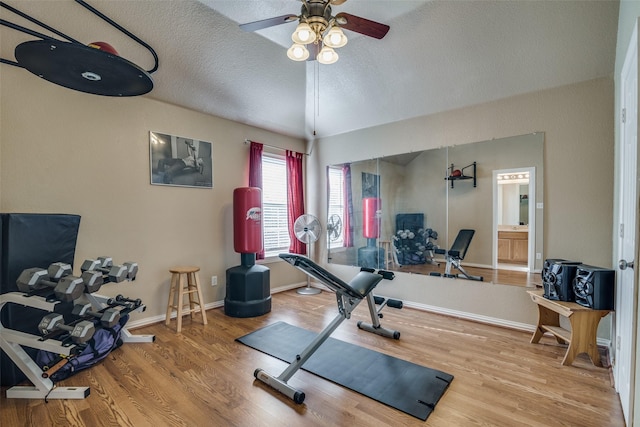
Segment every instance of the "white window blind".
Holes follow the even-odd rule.
[[[329,167],[329,183],[331,191],[329,192],[330,196],[328,210],[328,218],[335,214],[339,216],[343,226],[344,226],[343,216],[344,218],[344,176],[341,168]],[[337,239],[329,241],[330,248],[342,247],[344,242],[344,231],[342,227],[340,234]]]
[[[264,247],[266,256],[274,256],[282,252],[288,252],[290,243],[288,228],[286,166],[284,158],[263,154],[262,163],[263,187],[263,215],[264,237]]]

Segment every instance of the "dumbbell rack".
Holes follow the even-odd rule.
[[[0,320],[0,347],[26,376],[32,382],[33,386],[15,386],[8,389],[6,393],[6,398],[16,398],[39,399],[43,398],[54,399],[83,399],[89,396],[90,392],[89,387],[54,387],[54,383],[48,378],[42,378],[43,371],[24,350],[22,346],[48,351],[67,356],[71,354],[76,345],[65,346],[61,341],[52,339],[43,341],[38,336],[7,328],[6,329]],[[11,292],[0,295],[0,313],[6,303],[13,303],[46,311],[53,312],[56,305],[60,301],[48,301],[42,296],[28,296],[19,292]]]

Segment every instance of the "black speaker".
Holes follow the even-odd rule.
[[[543,265],[542,277],[544,292],[543,296],[548,299],[552,300],[567,301],[574,301],[572,284],[576,273],[576,267],[582,263],[575,261],[569,261],[562,259],[546,259]]]
[[[614,306],[615,270],[585,265],[579,265],[573,283],[573,289],[576,303],[597,310],[613,310]]]

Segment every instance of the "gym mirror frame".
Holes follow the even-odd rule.
[[[490,270],[503,269],[538,273],[542,270],[544,171],[543,158],[544,132],[529,134],[351,162],[327,166],[328,218],[340,219],[340,234],[327,239],[328,263],[377,268],[420,274],[444,271],[444,255],[435,253],[435,248],[450,249],[460,229],[474,229],[475,233],[462,262],[463,267],[476,267]],[[513,251],[512,243],[520,244],[520,259],[512,261],[506,260],[502,250]],[[498,184],[503,177],[514,179],[514,188],[526,189],[524,193]],[[519,212],[510,214],[508,206],[527,212],[520,220]],[[522,242],[501,238],[525,235],[526,239]],[[515,200],[498,198],[510,193]],[[500,215],[505,219],[501,224],[498,220]],[[529,175],[528,187],[523,186]],[[491,276],[484,279],[491,283]]]

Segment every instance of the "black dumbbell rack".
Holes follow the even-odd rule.
[[[65,345],[60,341],[52,339],[42,341],[40,336],[30,334],[7,328],[0,322],[0,347],[26,376],[32,382],[33,386],[13,386],[6,391],[6,398],[51,399],[83,399],[90,395],[89,387],[54,387],[54,383],[48,378],[43,378],[43,371],[24,350],[22,346],[48,351],[67,356],[74,352],[76,345]],[[40,296],[28,296],[19,292],[11,292],[0,295],[0,312],[6,303],[12,303],[47,311],[52,313],[59,301],[49,301],[45,298]]]

